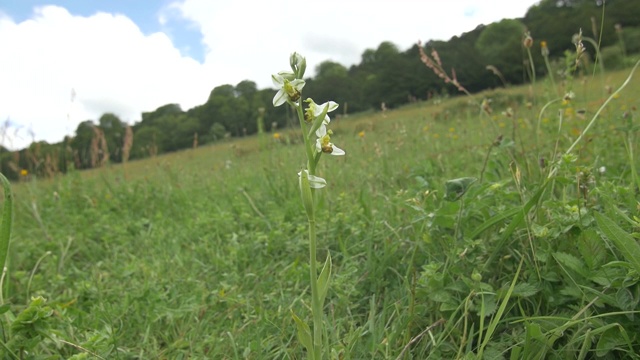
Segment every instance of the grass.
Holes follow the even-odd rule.
[[[573,90],[578,96],[569,103],[554,102],[542,110],[545,103],[556,95],[542,79],[537,84],[538,105],[529,107],[531,88],[519,87],[433,103],[422,102],[386,112],[355,115],[332,122],[332,128],[348,156],[323,160],[319,175],[332,179],[321,195],[317,216],[319,259],[328,251],[333,259],[332,282],[325,309],[329,340],[336,359],[493,359],[640,358],[638,261],[639,197],[636,183],[639,85],[636,74],[627,88],[611,101],[572,152],[563,156],[604,102],[600,81],[590,77],[575,79]],[[281,139],[250,137],[149,159],[46,179],[34,179],[15,185],[15,218],[4,291],[3,345],[12,350],[4,358],[42,358],[177,359],[300,359],[306,357],[290,313],[310,314],[306,215],[300,203],[296,175],[306,160],[299,135],[293,130],[282,133]],[[607,74],[606,83],[617,89],[630,73],[626,71]],[[446,189],[447,180],[474,177],[477,181]],[[483,113],[478,105],[485,98],[491,98],[492,114]]]

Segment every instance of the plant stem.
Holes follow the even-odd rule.
[[[308,218],[309,228],[309,244],[310,266],[310,277],[312,296],[313,337],[313,359],[318,360],[322,359],[322,336],[323,332],[322,309],[322,305],[319,298],[317,274],[317,264],[316,253],[317,249],[316,238],[316,226],[314,218]]]
[[[547,70],[548,76],[551,82],[554,93],[559,97],[561,95],[558,93],[558,89],[555,82],[554,76],[549,60],[548,56],[543,56]]]

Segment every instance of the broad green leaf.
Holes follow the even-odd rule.
[[[578,249],[583,259],[590,269],[599,268],[604,262],[606,258],[606,250],[599,236],[594,229],[589,229],[582,233],[578,242]]]
[[[0,315],[5,313],[10,310],[10,304],[4,304],[0,306]]]
[[[619,308],[626,311],[632,311],[638,304],[638,299],[634,299],[632,292],[627,288],[620,288],[616,293],[616,302]]]
[[[508,240],[513,238],[511,236],[518,226],[523,222],[525,217],[538,201],[549,183],[549,178],[545,182],[527,202],[524,206],[515,209],[519,210],[515,212],[512,220],[507,228],[503,231],[500,239],[494,248],[484,266],[483,270],[488,270],[493,264],[493,263],[498,255],[502,254],[502,249],[506,244]]]
[[[600,357],[604,356],[612,350],[626,343],[624,336],[622,334],[619,326],[613,326],[605,331],[600,337],[597,344],[596,349],[596,356]]]
[[[292,309],[291,313],[297,327],[297,332],[299,341],[303,344],[309,353],[313,353],[312,339],[310,327],[306,323],[296,316]]]
[[[444,198],[449,201],[455,201],[459,199],[467,192],[469,188],[477,179],[473,177],[465,177],[447,181],[445,184],[445,194]]]
[[[324,301],[328,292],[329,287],[330,283],[330,279],[332,268],[332,263],[330,254],[328,254],[325,263],[321,272],[318,279],[318,288],[320,299],[320,305],[324,304]]]
[[[481,312],[480,310],[481,315],[486,316],[484,317],[489,316],[494,314],[497,308],[497,304],[496,297],[497,296],[489,294],[487,295],[483,295],[481,298]]]
[[[596,212],[594,214],[599,228],[605,235],[616,247],[637,273],[640,273],[640,246],[635,239],[621,228],[614,222],[602,214]]]
[[[539,292],[539,288],[531,284],[525,282],[523,283],[519,283],[514,287],[513,294],[514,297],[521,297],[523,298],[528,297],[534,295],[538,292]]]
[[[553,254],[553,256],[556,260],[562,267],[570,269],[584,277],[588,279],[589,272],[584,262],[572,255],[566,253],[558,252]]]

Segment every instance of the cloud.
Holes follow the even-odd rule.
[[[36,7],[31,19],[17,23],[0,11],[0,47],[4,55],[0,57],[0,122],[9,119],[19,128],[17,135],[3,144],[12,148],[25,147],[31,140],[27,130],[32,128],[37,140],[56,142],[74,132],[79,122],[89,119],[96,120],[105,112],[112,112],[131,123],[140,119],[140,113],[170,103],[179,103],[185,110],[205,102],[214,86],[236,84],[243,80],[255,81],[260,89],[272,87],[270,74],[287,69],[289,53],[296,51],[307,57],[309,77],[316,66],[327,59],[348,66],[359,63],[361,55],[366,49],[375,48],[383,41],[391,41],[404,51],[420,40],[447,40],[451,37],[503,18],[521,17],[536,0],[485,0],[479,8],[477,0],[436,1],[418,0],[372,0],[365,2],[350,0],[280,0],[264,1],[242,0],[179,0],[157,11],[156,20],[162,31],[145,35],[127,16],[99,12],[91,16],[74,16],[60,6]],[[170,36],[185,29],[200,37],[205,54],[201,63],[186,55],[198,42],[176,45]],[[75,100],[71,101],[72,88],[76,92]]]
[[[243,79],[251,79],[261,87],[270,86],[270,74],[286,67],[289,53],[296,51],[307,57],[308,69],[313,70],[321,61],[332,60],[347,66],[359,63],[363,52],[369,48],[376,48],[382,41],[391,41],[404,51],[420,40],[447,40],[454,36],[474,29],[481,23],[487,24],[505,18],[522,17],[535,0],[485,0],[479,8],[477,0],[459,0],[446,2],[421,0],[370,0],[366,2],[351,0],[309,0],[305,1],[289,0],[256,1],[250,0],[183,0],[172,3],[171,8],[179,10],[183,17],[191,21],[200,29],[207,52],[206,63],[221,69],[230,69],[225,75],[228,82],[235,83]]]
[[[38,139],[54,142],[60,141],[65,135],[73,133],[79,122],[90,119],[97,120],[102,113],[112,112],[130,123],[140,119],[141,111],[149,111],[168,103],[178,103],[185,109],[205,102],[215,82],[208,67],[188,57],[184,57],[164,33],[143,34],[135,23],[125,16],[100,13],[87,17],[73,16],[66,9],[55,6],[36,7],[33,18],[17,24],[7,16],[0,17],[0,47],[7,56],[0,57],[0,121],[10,120],[24,129],[10,139],[5,139],[5,147],[18,148],[26,146],[31,140],[26,130],[31,128]],[[72,102],[72,90],[77,94]]]

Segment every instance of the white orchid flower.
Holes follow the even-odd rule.
[[[281,72],[275,75],[272,75],[272,81],[275,86],[279,88],[279,89],[273,99],[273,105],[277,107],[283,104],[288,100],[294,102],[298,101],[301,95],[302,88],[305,86],[305,81],[301,79],[296,79],[292,72]]]

